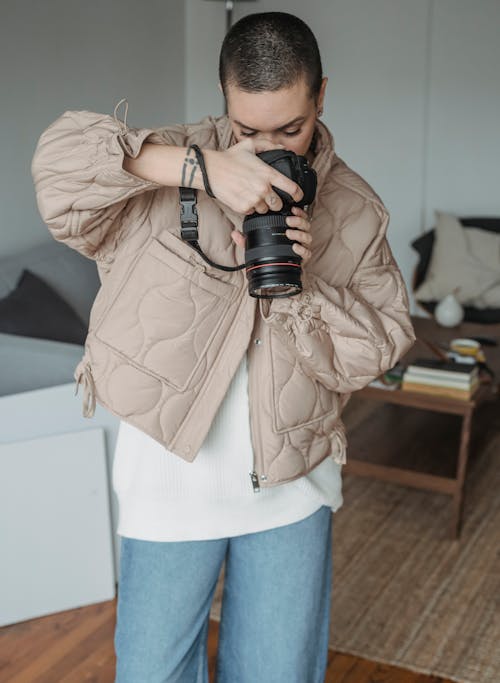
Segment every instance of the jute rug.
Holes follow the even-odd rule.
[[[332,649],[423,673],[437,675],[463,683],[500,683],[500,417],[497,405],[486,409],[483,434],[473,441],[474,454],[469,463],[463,526],[460,539],[455,541],[448,535],[452,500],[447,496],[353,476],[344,477],[344,506],[333,516],[334,574],[330,643]],[[210,616],[219,620],[223,576],[222,572]]]

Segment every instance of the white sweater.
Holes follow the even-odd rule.
[[[194,461],[190,463],[167,450],[159,443],[131,424],[121,420],[113,463],[113,487],[119,502],[119,521],[117,533],[122,536],[153,541],[207,540],[256,532],[296,522],[311,514],[323,505],[329,505],[334,513],[343,504],[341,467],[330,455],[307,475],[293,481],[254,492],[250,476],[253,464],[249,419],[247,354],[245,354],[222,402],[204,442]]]

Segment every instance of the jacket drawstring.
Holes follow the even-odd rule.
[[[128,108],[128,102],[126,98],[122,98],[116,105],[114,109],[114,118],[116,122],[122,129],[122,134],[126,134],[128,131],[127,123],[126,123]],[[125,111],[124,118],[123,122],[118,118],[116,113],[118,108],[122,102],[125,102]]]
[[[75,397],[78,393],[79,387],[83,377],[84,396],[83,399],[83,408],[82,412],[84,417],[91,418],[94,414],[96,405],[95,390],[95,385],[91,370],[90,365],[86,364],[81,372],[79,372],[76,383]]]

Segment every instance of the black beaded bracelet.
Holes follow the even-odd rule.
[[[197,144],[191,144],[188,149],[193,149],[200,167],[206,192],[211,198],[216,198],[211,188],[208,178],[203,155],[201,150]]]

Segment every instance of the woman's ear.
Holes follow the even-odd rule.
[[[327,77],[323,77],[317,101],[317,110],[323,112],[324,108],[324,100],[328,79]]]
[[[219,80],[218,87],[219,90],[222,94],[223,92],[222,86]]]

